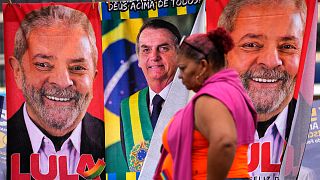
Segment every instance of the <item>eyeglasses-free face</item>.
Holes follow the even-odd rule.
[[[177,50],[174,40],[175,40],[175,36],[168,30],[163,28],[153,29],[155,28],[147,28],[142,31],[139,39],[138,46],[138,53],[139,66],[142,70],[146,78],[149,85],[153,83],[161,83],[168,84],[172,81],[177,68],[176,62]]]

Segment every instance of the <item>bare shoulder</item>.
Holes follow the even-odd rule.
[[[195,107],[194,111],[195,117],[195,128],[201,132],[206,138],[209,138],[210,132],[216,131],[216,133],[219,128],[225,129],[229,127],[227,126],[234,126],[234,123],[233,118],[230,112],[224,103],[217,99],[208,95],[203,95],[198,98],[195,103]]]
[[[226,107],[224,103],[223,103],[219,100],[215,98],[208,95],[203,95],[199,97],[198,97],[195,102],[195,111],[201,112],[200,113],[200,114],[205,116],[206,115],[211,115],[207,113],[209,109],[209,112],[214,113],[212,112],[220,113],[224,112],[229,113],[229,111],[227,107]]]

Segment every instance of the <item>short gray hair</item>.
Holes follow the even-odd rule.
[[[242,7],[252,5],[270,4],[274,3],[279,4],[287,4],[288,0],[234,0],[230,0],[230,1],[224,9],[219,19],[218,23],[218,27],[224,27],[227,31],[232,32],[234,29],[235,24],[235,20],[237,17]],[[300,12],[301,19],[303,23],[305,26],[307,9],[306,5],[305,0],[289,0],[290,1],[295,4],[295,6]]]
[[[91,56],[95,65],[96,65],[98,57],[98,51],[96,45],[96,39],[94,31],[92,26],[89,20],[86,15],[82,12],[71,8],[60,5],[49,5],[51,6],[44,7],[40,9],[35,10],[25,16],[24,20],[21,23],[20,27],[16,33],[15,38],[14,52],[14,56],[18,59],[21,64],[22,60],[22,57],[26,51],[28,47],[27,41],[30,35],[31,31],[37,28],[42,27],[50,27],[54,25],[52,24],[58,23],[62,23],[68,27],[80,26],[87,33],[90,44],[91,50]]]

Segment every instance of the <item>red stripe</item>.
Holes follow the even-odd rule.
[[[228,0],[207,0],[206,3],[206,8],[207,26],[207,32],[211,30],[213,30],[217,28],[217,23],[220,16],[224,8],[227,4],[230,1]]]
[[[297,79],[295,88],[294,93],[294,98],[297,99],[298,97],[299,92],[301,84],[302,76],[305,63],[308,46],[310,35],[313,19],[314,12],[315,8],[315,2],[317,1],[311,0],[306,0],[307,8],[307,15],[305,31],[303,42],[302,50],[300,60],[299,67],[297,75]]]

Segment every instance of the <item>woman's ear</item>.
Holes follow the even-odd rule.
[[[23,73],[22,66],[18,59],[13,56],[9,57],[9,63],[12,70],[14,74],[14,77],[16,84],[19,89],[22,89],[23,77]]]
[[[224,54],[225,61],[225,65],[227,68],[229,63],[228,62],[228,54]]]
[[[205,59],[201,59],[200,61],[200,65],[201,69],[200,72],[200,76],[204,75],[208,69],[209,67],[210,69],[210,66],[207,60]]]

